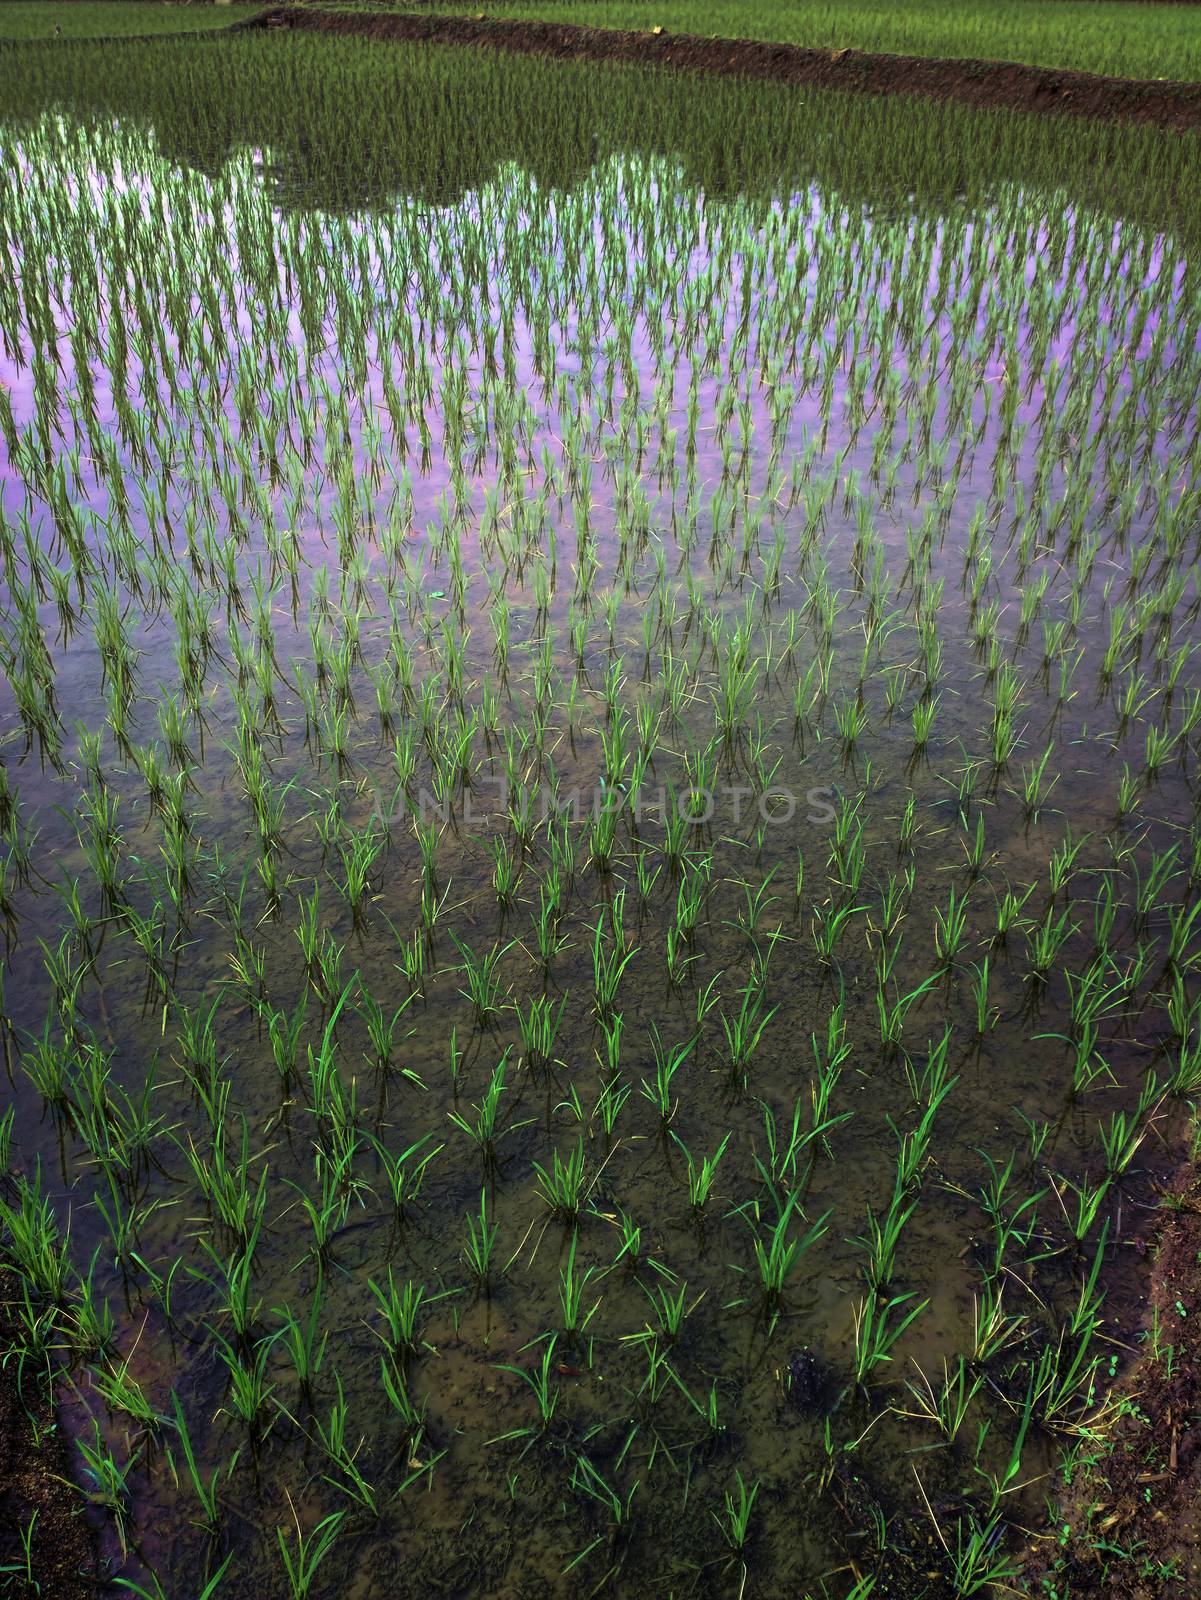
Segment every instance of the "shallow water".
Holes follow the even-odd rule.
[[[128,1575],[177,1596],[231,1554],[218,1594],[287,1594],[275,1530],[347,1512],[313,1594],[739,1593],[843,1593],[874,1572],[882,1594],[953,1591],[954,1530],[1014,1550],[1137,1333],[1145,1209],[1183,1149],[1191,1078],[1176,1033],[1194,1042],[1195,740],[1198,330],[1195,265],[1181,240],[1008,181],[949,209],[900,193],[870,210],[817,183],[756,197],[703,190],[664,155],[613,151],[561,188],[512,163],[440,204],[402,192],[335,216],[280,191],[280,154],[248,145],[208,174],[166,159],[151,128],[56,115],[5,132],[3,422],[5,772],[21,807],[10,835],[5,995],[14,1083],[11,1166],[41,1183],[155,1413],[181,1401],[204,1475],[237,1454],[215,1542],[194,1525],[197,1499],[143,1427],[106,1407],[78,1352],[63,1356],[128,1475]],[[877,1299],[918,1315],[861,1387],[854,1380],[870,1218],[883,1218],[944,1041],[947,1090],[903,1189],[897,1260]],[[1021,1325],[988,1361],[955,1443],[944,1446],[904,1385],[973,1350],[973,1313],[989,1283]],[[1040,1391],[1013,1476],[1004,1477],[1042,1352],[1060,1344],[1099,1246],[1106,1300],[1078,1388],[1050,1418]],[[383,1392],[378,1305],[389,1270],[427,1292],[404,1382],[425,1421],[403,1424]],[[238,1169],[245,1139],[245,1194],[266,1196],[251,1250],[215,1217],[195,1170]],[[318,1286],[324,1365],[307,1396],[274,1335],[286,1304],[307,1322]],[[763,1305],[756,1260],[793,1193],[780,1241],[820,1225],[776,1305]],[[535,1170],[580,1148],[585,1169],[577,1229],[550,1215]],[[260,1439],[235,1418],[222,1344],[265,1363]],[[1142,1135],[1081,1229],[1072,1186],[1105,1179],[1104,1133],[1123,1112]],[[382,1511],[363,1516],[319,1442],[343,1393],[349,1454]],[[399,1224],[381,1163],[422,1139],[435,1156]],[[478,1293],[462,1256],[482,1188],[497,1240],[487,1293]],[[554,1420],[543,1434],[493,1442],[536,1421],[528,1373],[553,1332]],[[744,1552],[719,1531],[736,1472],[760,1486]],[[483,1153],[449,1112],[470,1122],[503,1058],[498,1132]],[[1018,1227],[999,1260],[982,1191],[1013,1157],[1002,1213]],[[730,1136],[702,1216],[690,1208],[687,1168]],[[67,1077],[57,1108],[30,1077],[42,1033]],[[253,1315],[240,1347],[224,1280],[244,1260]],[[544,1061],[518,1022],[545,995],[558,1027]],[[472,1004],[464,964],[496,951],[491,1013]],[[822,1376],[813,1397],[787,1393],[789,1356],[808,1347]],[[536,910],[559,881],[558,950],[539,958]],[[683,1329],[651,1339],[658,1294],[685,1291]],[[59,730],[39,733],[22,673],[52,689]],[[309,1213],[328,1171],[335,1222],[319,1254]],[[385,1071],[367,1033],[372,1000],[395,1022]],[[815,1125],[831,1026],[847,1048]],[[298,933],[311,905],[326,959],[307,970]],[[293,1070],[281,1074],[269,1037],[296,1018]],[[1013,692],[1012,747],[994,755],[997,700]],[[634,952],[606,1006],[595,962]],[[687,1051],[658,1106],[655,1049]],[[785,1145],[797,1109],[798,1153],[774,1170],[765,1116]],[[376,840],[356,911],[346,863]],[[1033,941],[1062,920],[1063,939],[1038,977]],[[565,1332],[564,1274],[581,1292],[578,1333]],[[1092,980],[1096,1040],[1074,1049]],[[621,1252],[623,1216],[641,1228],[638,1265]],[[1031,889],[1004,940],[997,904]],[[668,827],[692,790],[704,822]],[[498,841],[517,881],[498,902]],[[1148,733],[1174,740],[1148,775]],[[148,1155],[119,1133],[149,1120]],[[76,931],[59,885],[78,880]],[[401,972],[415,934],[423,975]]]

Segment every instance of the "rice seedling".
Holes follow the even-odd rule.
[[[638,953],[638,947],[625,948],[623,944],[605,938],[605,917],[599,916],[593,932],[592,955],[594,1004],[596,1015],[603,1027],[615,1019],[618,991],[623,975]]]
[[[929,975],[907,993],[888,999],[881,978],[878,973],[878,984],[876,998],[881,1043],[887,1046],[898,1046],[902,1040],[905,1020],[909,1012],[934,986],[937,980],[937,974]]]
[[[511,1373],[527,1385],[538,1409],[535,1423],[507,1431],[487,1442],[494,1444],[525,1440],[525,1446],[518,1456],[519,1460],[553,1425],[561,1391],[551,1381],[555,1352],[558,1342],[558,1335],[552,1333],[544,1336],[541,1359],[532,1371],[506,1363],[498,1364],[498,1370]]]
[[[578,1232],[572,1231],[568,1246],[568,1252],[559,1274],[559,1302],[562,1334],[569,1345],[579,1341],[599,1308],[601,1302],[599,1297],[589,1306],[585,1305],[589,1283],[597,1274],[597,1269],[591,1265],[578,1272],[576,1266]]]
[[[477,1229],[476,1219],[468,1212],[466,1216],[467,1240],[462,1251],[463,1259],[478,1287],[483,1290],[488,1289],[492,1261],[499,1226],[495,1221],[489,1222],[485,1189],[481,1189]]]
[[[1039,982],[1045,982],[1055,963],[1063,946],[1076,931],[1078,925],[1071,921],[1070,908],[1055,916],[1052,904],[1048,909],[1041,923],[1036,924],[1028,935],[1029,967],[1030,975]]]
[[[711,1195],[719,1164],[731,1137],[728,1130],[712,1156],[702,1156],[698,1161],[673,1131],[673,1138],[681,1149],[687,1168],[689,1199],[692,1210],[699,1217],[704,1211]]]
[[[736,1469],[735,1474],[737,1493],[733,1494],[728,1490],[724,1493],[723,1512],[720,1517],[713,1513],[723,1536],[735,1556],[741,1556],[747,1545],[750,1535],[750,1522],[760,1485],[756,1480],[748,1488],[740,1470]]]
[[[730,1016],[723,1009],[718,1015],[726,1041],[731,1075],[745,1084],[750,1059],[760,1044],[765,1030],[778,1009],[775,1005],[764,1011],[764,991],[762,983],[753,980],[743,989],[740,1007],[736,1015]]]
[[[904,1228],[917,1207],[917,1200],[908,1198],[907,1190],[902,1180],[902,1174],[898,1172],[896,1184],[887,1210],[878,1219],[869,1207],[867,1234],[852,1241],[862,1247],[867,1257],[864,1272],[873,1293],[890,1285],[893,1279],[897,1251]]]
[[[461,992],[471,1001],[478,1026],[485,1027],[502,1014],[502,981],[498,970],[502,960],[512,946],[511,942],[503,946],[493,945],[482,955],[478,955],[452,933],[451,937],[463,958],[462,970],[467,986]]]
[[[382,1140],[368,1133],[368,1138],[379,1160],[396,1221],[402,1221],[420,1196],[429,1168],[443,1149],[442,1145],[423,1150],[430,1143],[431,1135],[423,1135],[399,1153],[393,1153]]]
[[[917,1382],[905,1381],[917,1409],[914,1415],[933,1424],[949,1445],[953,1444],[960,1432],[983,1381],[982,1375],[970,1376],[966,1360],[961,1354],[952,1369],[944,1356],[942,1381],[937,1385],[916,1362]]]
[[[965,896],[957,896],[953,884],[949,892],[946,910],[935,908],[934,943],[935,951],[944,971],[952,967],[967,931],[967,905]]]
[[[319,1320],[321,1307],[321,1283],[319,1278],[310,1299],[309,1314],[303,1322],[289,1305],[276,1310],[282,1324],[277,1337],[288,1355],[303,1398],[312,1405],[315,1384],[323,1365],[328,1337],[324,1332],[318,1337]]]
[[[380,1365],[381,1386],[393,1412],[400,1422],[410,1461],[419,1460],[419,1450],[426,1426],[426,1407],[413,1398],[403,1369],[381,1356]]]
[[[584,1180],[586,1171],[586,1151],[581,1138],[564,1160],[557,1151],[552,1152],[551,1164],[547,1169],[535,1162],[533,1167],[541,1197],[554,1218],[573,1225],[577,1222],[587,1192]]]
[[[794,1211],[799,1209],[798,1195],[794,1192],[787,1199],[774,1225],[768,1230],[766,1241],[757,1233],[752,1243],[760,1283],[762,1309],[769,1333],[774,1330],[780,1314],[787,1282],[804,1255],[826,1232],[828,1211],[798,1234],[790,1232]]]
[[[228,1478],[233,1475],[238,1457],[237,1451],[224,1467],[214,1468],[206,1479],[200,1470],[185,1415],[177,1394],[172,1392],[173,1414],[180,1447],[189,1482],[196,1497],[201,1516],[200,1525],[210,1537],[216,1537],[222,1527],[222,1520],[219,1496],[219,1483],[223,1474]],[[178,1474],[169,1451],[168,1457],[178,1482]]]
[[[90,1415],[91,1433],[90,1438],[81,1431],[77,1442],[84,1466],[84,1474],[89,1487],[85,1492],[90,1501],[104,1509],[111,1516],[123,1556],[127,1551],[126,1536],[131,1495],[128,1477],[134,1463],[130,1459],[123,1465],[109,1445],[95,1416]]]
[[[286,1537],[283,1526],[275,1529],[280,1556],[293,1600],[307,1600],[319,1567],[335,1546],[347,1513],[341,1510],[329,1514],[305,1534],[299,1516],[289,1494],[288,1498],[294,1524],[294,1537]]]
[[[452,1122],[474,1143],[487,1171],[496,1164],[496,1143],[504,1134],[517,1131],[521,1124],[510,1124],[506,1127],[501,1126],[501,1097],[505,1090],[509,1052],[507,1049],[501,1056],[491,1074],[480,1101],[472,1106],[475,1116],[474,1122],[456,1108],[446,1113]]]
[[[927,747],[937,714],[940,695],[936,694],[915,702],[912,711],[912,721],[915,753],[922,751]]]
[[[915,1305],[908,1304],[916,1297],[911,1293],[884,1300],[873,1287],[856,1305],[853,1312],[854,1348],[853,1371],[856,1384],[863,1387],[876,1367],[892,1360],[891,1351],[908,1328],[929,1304],[929,1300],[921,1300]]]
[[[655,1066],[654,1078],[642,1080],[640,1092],[656,1111],[661,1128],[666,1129],[675,1114],[678,1101],[673,1085],[677,1073],[692,1053],[698,1040],[695,1034],[681,1044],[670,1047],[664,1046],[656,1024],[651,1023],[651,1040]]]

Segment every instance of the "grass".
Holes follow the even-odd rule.
[[[264,7],[254,4],[165,3],[161,0],[73,0],[66,4],[57,4],[52,0],[0,0],[0,40],[76,40],[200,32],[223,28],[256,15]]]
[[[778,41],[824,50],[845,49],[949,59],[1010,61],[1132,78],[1166,78],[1192,82],[1201,80],[1201,19],[1192,5],[1144,4],[1134,13],[1126,0],[1003,0],[999,3],[962,5],[952,0],[907,0],[886,9],[866,0],[815,3],[811,0],[548,0],[495,0],[480,6],[437,0],[432,4],[397,7],[550,20],[621,29],[661,28],[671,33]]]

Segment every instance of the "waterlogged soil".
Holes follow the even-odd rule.
[[[976,107],[1130,122],[1194,133],[1201,127],[1201,86],[1195,84],[1115,79],[1092,74],[1012,63],[928,59],[844,49],[831,52],[778,43],[590,27],[582,25],[485,17],[435,17],[404,14],[330,11],[306,4],[273,8],[247,26],[296,29],[382,40],[471,45],[553,58],[636,64],[871,95],[913,95]]]

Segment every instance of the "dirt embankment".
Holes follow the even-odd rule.
[[[1026,1577],[1031,1593],[1066,1596],[1073,1600],[1195,1600],[1201,1592],[1201,1172],[1189,1164],[1162,1191],[1161,1204],[1141,1236],[1124,1241],[1153,1254],[1140,1357],[1110,1397],[1120,1405],[1115,1425],[1103,1428],[1106,1449],[1081,1440],[1078,1471],[1060,1490],[1054,1529],[1030,1549]]]
[[[83,1501],[72,1484],[68,1448],[45,1390],[44,1376],[30,1364],[22,1368],[17,1352],[25,1343],[16,1324],[18,1288],[13,1277],[0,1272],[0,1571],[7,1570],[13,1596],[40,1594],[46,1600],[91,1600],[97,1590],[97,1560],[92,1536],[83,1513]],[[27,1562],[38,1588],[22,1585]]]
[[[288,5],[265,12],[251,26],[356,36],[374,40],[466,44],[555,58],[621,62],[875,94],[911,94],[981,107],[1139,122],[1190,133],[1201,129],[1201,84],[1117,79],[1078,72],[1006,63],[931,59],[868,53],[850,49],[829,51],[751,40],[708,39],[699,36],[596,28],[572,24],[479,17],[331,11],[305,5]]]

